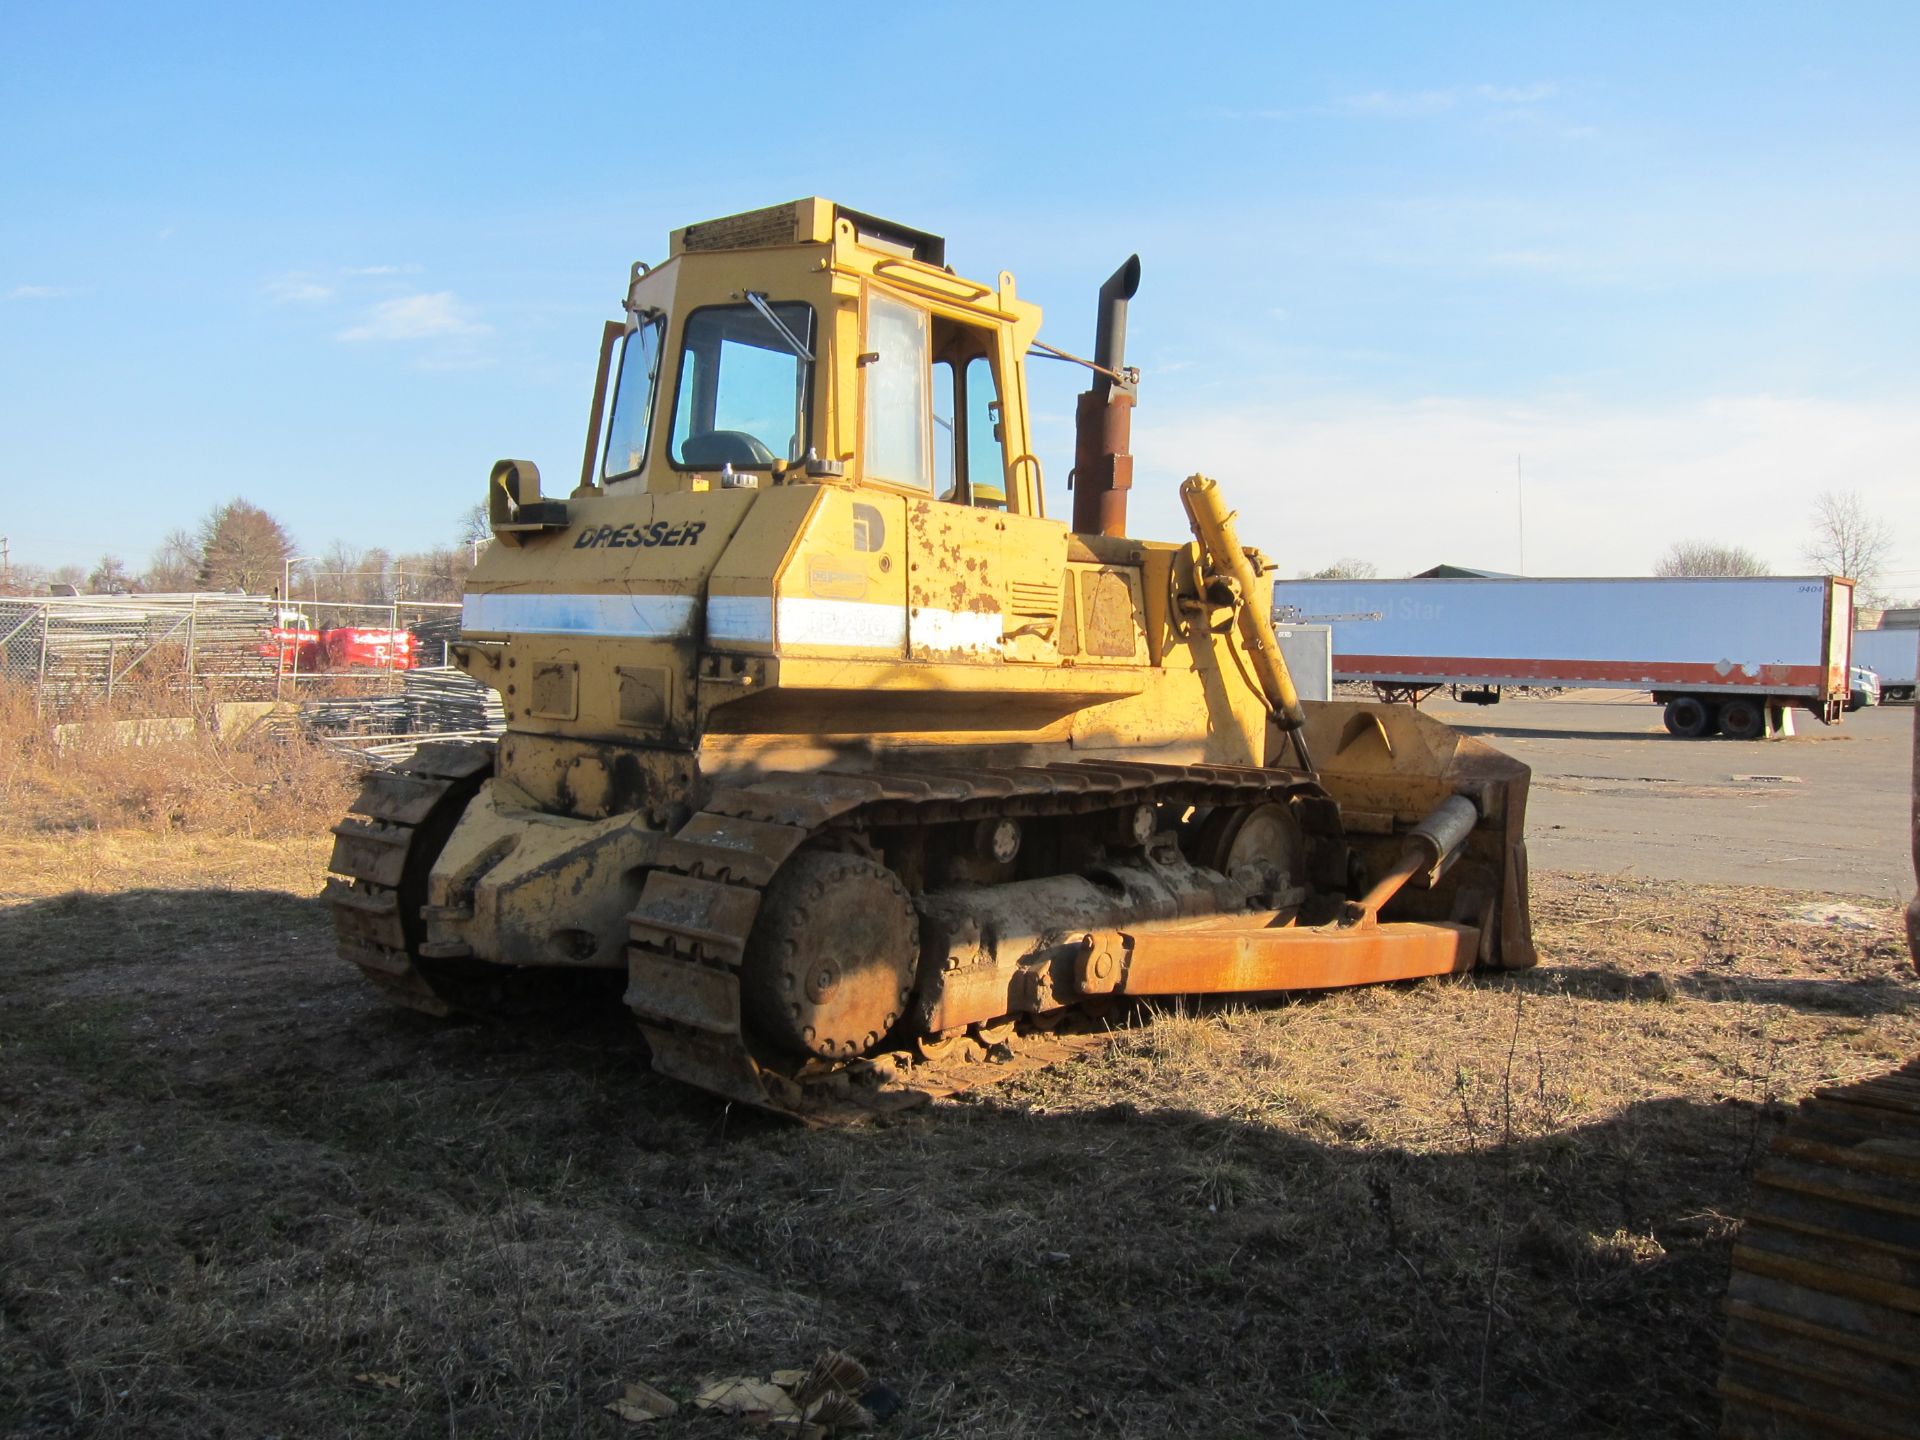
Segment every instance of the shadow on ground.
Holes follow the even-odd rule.
[[[1513,976],[1489,977],[1484,983],[1592,999],[1667,1002],[1682,998],[1711,1002],[1781,1006],[1813,1014],[1859,1018],[1912,1014],[1916,1005],[1913,987],[1902,969],[1889,962],[1885,974],[1859,978],[1757,977],[1696,969],[1677,974],[1646,970],[1636,972],[1608,965],[1561,967],[1550,964]]]
[[[1273,1125],[1181,1110],[1097,1103],[1046,1114],[984,1098],[853,1130],[810,1132],[728,1107],[655,1078],[620,1016],[452,1026],[384,1009],[331,954],[325,915],[303,897],[155,892],[51,900],[0,912],[0,1207],[0,1432],[9,1435],[609,1435],[628,1433],[602,1407],[628,1379],[686,1396],[702,1377],[803,1364],[828,1344],[849,1348],[906,1398],[892,1435],[1103,1436],[1711,1434],[1718,1309],[1745,1174],[1779,1107],[1663,1101],[1633,1106],[1600,1123],[1454,1152],[1323,1144]],[[651,1435],[733,1435],[737,1428],[684,1409]],[[1492,988],[1489,1023],[1505,1024],[1510,1005]]]
[[[1627,732],[1599,727],[1583,729],[1543,723],[1510,722],[1453,718],[1447,723],[1463,734],[1483,739],[1520,738],[1584,741],[1605,741],[1609,746],[1650,744],[1669,745],[1680,743],[1660,728],[1639,732]],[[1649,707],[1649,724],[1659,727],[1659,710]]]

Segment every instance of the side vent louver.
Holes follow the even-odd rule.
[[[1060,592],[1053,582],[1034,582],[1014,580],[1010,585],[1009,606],[1012,615],[1022,619],[1057,620],[1060,608]]]

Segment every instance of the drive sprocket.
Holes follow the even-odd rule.
[[[906,1010],[919,948],[919,918],[905,887],[887,866],[859,854],[825,849],[798,852],[768,886],[747,950],[741,976],[743,1006],[762,1037],[785,1051],[827,1059],[850,1059],[874,1051]]]

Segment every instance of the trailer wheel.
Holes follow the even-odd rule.
[[[1766,718],[1764,703],[1740,697],[1726,701],[1720,711],[1721,730],[1729,739],[1748,740],[1759,738],[1764,734]]]
[[[1697,738],[1711,733],[1713,714],[1700,699],[1690,696],[1681,696],[1667,703],[1663,717],[1665,726],[1671,734],[1683,738]]]

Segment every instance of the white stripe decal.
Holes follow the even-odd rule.
[[[692,636],[699,603],[694,597],[644,594],[535,594],[511,592],[472,593],[464,597],[462,623],[464,630],[483,633],[558,633],[630,638],[684,638]]]
[[[902,604],[799,598],[781,598],[778,608],[778,632],[781,645],[808,645],[890,650],[897,654],[903,651],[907,638],[907,615]]]
[[[768,646],[773,645],[776,613],[780,644],[902,651],[906,642],[906,610],[897,604],[782,596],[776,605],[770,597],[713,596],[708,603],[708,639],[715,643]]]
[[[715,595],[709,598],[707,608],[707,637],[710,642],[721,643],[771,645],[773,636],[773,603],[771,597]]]
[[[912,631],[915,647],[941,652],[990,651],[999,649],[1005,636],[1001,611],[961,612],[920,607],[913,610]]]
[[[492,592],[466,595],[463,608],[463,629],[480,633],[549,633],[631,638],[692,638],[700,602],[687,596],[607,594],[537,594]],[[706,605],[707,640],[711,643],[773,647],[776,614],[779,644],[904,652],[910,624],[905,606],[898,604],[791,597],[774,602],[769,596],[711,596]],[[1003,643],[1003,618],[1001,612],[959,612],[917,606],[912,613],[912,637],[916,647],[937,652],[991,652]]]

